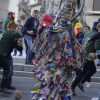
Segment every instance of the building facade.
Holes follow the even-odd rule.
[[[6,18],[9,11],[15,12],[16,16],[15,21],[17,20],[18,16],[18,6],[19,0],[0,0],[0,27],[2,23],[5,18]]]
[[[85,7],[84,6],[85,14],[86,23],[91,27],[93,26],[93,22],[98,20],[100,17],[100,0],[86,0]]]
[[[31,14],[32,14],[34,10],[39,10],[40,11],[42,0],[30,0],[29,5],[30,3],[31,9]]]

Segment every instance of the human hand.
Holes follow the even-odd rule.
[[[17,45],[21,47],[22,45],[22,43],[19,39],[17,42]]]
[[[92,43],[94,41],[88,40],[88,43]]]
[[[31,30],[26,32],[29,33],[31,35],[33,35],[35,33]]]
[[[93,53],[89,53],[88,58],[89,56],[90,60],[95,61],[93,60],[97,59],[97,54]]]

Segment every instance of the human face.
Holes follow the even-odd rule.
[[[21,25],[21,21],[17,21],[19,25]]]
[[[83,28],[79,28],[78,30],[79,32],[83,32]]]
[[[98,32],[100,32],[100,27],[98,27]]]
[[[33,15],[34,18],[37,18],[38,16],[38,12],[34,12]]]
[[[15,32],[16,31],[16,27],[13,26],[13,27],[8,28],[10,29],[10,30]]]
[[[15,29],[19,32],[23,31],[22,30],[22,27],[18,27]]]
[[[87,27],[83,27],[85,28],[83,29],[84,33],[88,33],[90,31]]]

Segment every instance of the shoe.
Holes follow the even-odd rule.
[[[12,90],[16,90],[16,88],[12,86],[10,87],[9,87],[6,89]]]
[[[5,88],[0,88],[0,92],[3,92],[7,94],[11,94],[13,93],[7,90],[9,89]]]
[[[100,64],[97,64],[97,66],[100,66]]]
[[[34,64],[31,62],[25,62],[25,64],[32,65]]]
[[[84,89],[82,84],[80,83],[79,82],[78,86],[83,93],[84,91]]]
[[[89,82],[86,83],[86,88],[91,88],[91,83]]]
[[[16,54],[13,54],[13,56],[16,56]]]
[[[72,96],[77,96],[77,93],[76,95],[75,90],[71,88],[72,94]]]

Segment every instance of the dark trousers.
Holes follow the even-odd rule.
[[[95,74],[96,72],[96,67],[94,61],[91,61],[87,60],[83,69],[83,70],[80,69],[74,81],[71,86],[72,89],[76,89],[75,88],[78,84],[80,82],[83,84],[91,78],[91,76]]]
[[[79,77],[82,73],[82,70],[80,69],[76,71],[76,76],[78,76],[79,74]],[[87,81],[87,82],[91,82],[91,76]]]
[[[11,74],[9,78],[8,77],[7,86],[8,88],[11,87],[12,80],[13,72],[13,59],[11,55],[11,54],[6,57],[6,58],[9,64],[11,70]]]
[[[7,88],[7,82],[11,74],[11,70],[9,66],[9,64],[7,60],[4,56],[0,56],[0,66],[2,67],[4,71],[3,76],[1,82],[1,88]]]
[[[17,48],[14,48],[14,54],[17,54]],[[22,52],[20,52],[20,55],[22,55]]]

